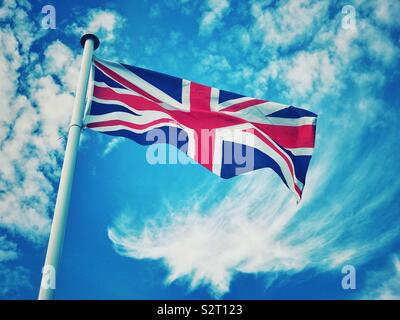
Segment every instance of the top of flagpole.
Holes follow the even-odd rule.
[[[100,41],[96,35],[89,33],[87,33],[82,36],[80,40],[81,46],[84,47],[86,40],[91,39],[93,40],[94,44],[93,50],[95,50],[99,47],[100,43]]]

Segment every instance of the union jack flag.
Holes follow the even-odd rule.
[[[306,174],[314,147],[317,114],[292,106],[248,97],[157,72],[133,66],[107,61],[94,57],[92,67],[92,82],[90,103],[86,113],[84,123],[90,129],[111,135],[127,137],[143,145],[148,145],[158,142],[148,138],[150,133],[155,130],[164,131],[167,137],[166,143],[172,144],[209,170],[219,176],[229,178],[245,172],[267,167],[271,168],[278,174],[289,189],[300,199],[305,184]],[[235,157],[235,150],[251,155],[251,165],[245,165]],[[170,133],[176,131],[180,139],[172,139]]]

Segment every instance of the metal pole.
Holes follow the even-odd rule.
[[[49,240],[45,262],[42,272],[42,278],[38,300],[50,300],[54,298],[56,286],[57,273],[61,255],[66,226],[69,207],[77,153],[82,126],[86,95],[93,53],[99,45],[99,40],[94,34],[85,34],[81,39],[81,44],[84,48],[79,78],[74,102],[71,123],[69,129],[68,137],[56,202]]]

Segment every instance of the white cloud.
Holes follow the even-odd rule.
[[[392,43],[392,42],[388,35],[377,28],[369,24],[365,23],[359,23],[362,33],[361,39],[367,47],[369,52],[370,57],[376,61],[384,66],[390,66],[394,62],[398,61],[398,59],[400,52],[397,45]]]
[[[137,221],[129,220],[135,212],[126,212],[109,230],[109,236],[120,254],[139,259],[162,260],[169,272],[168,283],[180,278],[187,279],[192,289],[202,285],[207,285],[217,298],[227,292],[231,281],[237,273],[263,273],[270,286],[273,282],[270,277],[276,273],[283,272],[290,274],[308,268],[313,268],[322,272],[328,270],[339,270],[343,264],[349,263],[357,265],[366,262],[375,252],[393,241],[399,235],[395,226],[400,218],[390,213],[376,217],[377,209],[395,197],[400,183],[389,183],[390,176],[398,170],[393,168],[384,181],[380,173],[372,170],[376,162],[384,161],[378,157],[368,157],[369,161],[363,161],[341,184],[341,190],[331,190],[338,175],[358,158],[358,139],[362,138],[361,132],[351,127],[346,130],[357,137],[347,145],[354,150],[342,155],[342,136],[320,143],[336,145],[337,149],[327,151],[324,156],[313,160],[303,199],[298,206],[273,172],[265,170],[239,178],[228,194],[212,207],[208,206],[219,189],[218,185],[195,191],[194,199],[188,199],[186,206],[171,208],[148,220],[143,230],[134,227]],[[389,146],[383,146],[371,152],[381,154],[387,162],[393,163],[395,157],[389,160],[386,156]],[[379,183],[388,187],[375,191],[372,199],[370,187]],[[329,195],[334,192],[335,197],[331,200]],[[392,136],[389,145],[397,138]],[[360,199],[360,194],[364,194],[366,199]],[[378,218],[380,227],[375,227]]]
[[[332,91],[334,83],[336,79],[336,70],[327,51],[317,51],[309,52],[305,51],[295,55],[289,64],[284,63],[284,68],[278,72],[284,73],[284,76],[287,80],[287,87],[290,88],[290,94],[293,96],[299,95],[304,96],[308,96],[312,93],[318,92],[319,94],[324,95]]]
[[[213,207],[207,207],[213,197],[212,193],[219,193],[218,184],[207,191],[197,190],[193,199],[189,199],[186,206],[167,210],[147,221],[143,229],[135,227],[136,220],[127,223],[134,212],[124,213],[109,230],[109,236],[119,253],[133,258],[161,260],[169,271],[168,282],[183,278],[187,280],[192,288],[206,284],[216,296],[226,293],[233,277],[238,273],[266,273],[266,282],[270,285],[275,274],[281,272],[291,273],[310,268],[322,271],[337,270],[345,263],[364,264],[379,250],[399,238],[396,226],[400,219],[395,212],[386,212],[382,208],[395,199],[400,183],[391,179],[399,169],[397,156],[390,151],[399,146],[397,134],[390,130],[395,115],[379,97],[379,89],[388,81],[384,75],[395,62],[398,49],[382,28],[375,26],[371,20],[361,21],[356,30],[345,30],[340,27],[341,12],[334,20],[328,19],[328,2],[288,1],[271,6],[256,1],[252,6],[251,47],[255,49],[246,58],[257,66],[246,71],[248,75],[258,75],[256,80],[249,84],[258,96],[264,96],[267,89],[272,87],[291,103],[316,110],[324,124],[322,133],[318,131],[316,151],[312,161],[304,195],[299,207],[295,205],[277,177],[269,171],[259,171],[251,175],[240,177],[227,195]],[[208,50],[199,55],[203,72],[211,65],[238,75],[238,83],[243,84],[242,66],[231,64],[228,54],[218,49],[217,45],[211,43]],[[374,138],[374,148],[364,148],[365,134],[376,126],[386,127],[384,138]],[[230,46],[226,52],[239,51],[243,43],[237,40],[237,47]],[[308,44],[306,51],[289,51],[301,44]],[[377,163],[385,163],[385,175],[375,168]],[[366,69],[361,59],[368,59],[373,67]]]
[[[206,35],[210,34],[217,28],[222,25],[222,21],[224,17],[229,11],[229,7],[230,5],[229,0],[208,0],[206,5],[207,9],[203,14],[200,21],[200,34]]]
[[[2,77],[10,79],[10,92],[2,110],[7,116],[9,126],[3,124],[5,135],[1,141],[0,153],[3,165],[0,171],[0,184],[6,192],[0,195],[0,226],[18,233],[35,242],[42,242],[46,237],[50,228],[49,209],[52,205],[54,191],[51,183],[57,178],[60,168],[57,159],[63,154],[63,140],[59,138],[66,135],[70,118],[73,100],[71,80],[65,81],[69,76],[78,74],[78,66],[71,53],[54,58],[58,52],[62,53],[65,46],[57,40],[45,52],[44,69],[39,65],[29,65],[30,53],[21,53],[17,50],[17,58],[26,63],[13,67],[13,63],[4,63],[8,66],[7,75],[3,73]],[[19,68],[31,68],[30,76],[23,83],[30,85],[25,89],[28,96],[22,95],[17,92],[20,85],[20,78]],[[60,85],[55,82],[56,77],[65,84]]]
[[[8,298],[11,296],[17,299],[18,297],[22,295],[21,293],[32,288],[32,286],[29,280],[29,274],[30,276],[29,270],[21,266],[14,267],[13,269],[5,268],[0,264],[0,284],[1,282],[0,291],[0,298],[5,297],[3,298]]]
[[[203,53],[203,65],[248,76],[259,73],[260,77],[251,87],[258,87],[259,92],[265,92],[265,85],[274,81],[291,100],[306,101],[320,111],[343,108],[337,117],[324,117],[323,121],[334,122],[329,135],[325,132],[316,141],[321,145],[330,146],[313,159],[305,194],[300,207],[295,206],[279,180],[271,172],[266,171],[240,178],[237,189],[233,189],[220,204],[205,210],[201,209],[209,198],[188,202],[187,207],[159,213],[164,219],[150,221],[144,230],[133,230],[125,223],[117,223],[108,233],[121,253],[136,258],[162,259],[170,271],[169,281],[186,277],[194,287],[205,282],[218,295],[227,291],[232,277],[238,272],[252,273],[265,272],[297,272],[310,266],[324,270],[333,268],[350,260],[362,263],[376,250],[393,240],[398,235],[392,227],[398,219],[389,212],[376,217],[375,211],[392,199],[399,185],[389,177],[397,175],[395,154],[387,159],[388,147],[397,146],[397,137],[389,136],[373,150],[360,150],[356,148],[365,128],[363,115],[376,124],[374,115],[387,106],[368,89],[379,83],[382,87],[386,80],[383,74],[396,60],[398,49],[383,32],[380,26],[387,28],[397,23],[392,13],[399,7],[396,2],[376,13],[379,26],[361,21],[362,30],[344,31],[337,26],[337,21],[327,22],[327,4],[290,1],[278,5],[275,13],[265,4],[252,6],[253,27],[242,26],[238,44],[246,47],[261,41],[264,47],[247,57],[257,68],[238,66],[238,72],[225,54],[215,55],[216,49]],[[71,110],[74,88],[79,66],[79,56],[59,40],[51,43],[44,53],[44,60],[39,62],[38,55],[29,50],[36,34],[41,34],[27,17],[28,6],[6,1],[0,11],[2,26],[0,30],[0,79],[4,79],[0,92],[0,208],[0,227],[36,243],[43,243],[50,225],[49,212],[53,204],[54,190],[51,184],[59,173],[58,159],[62,156],[63,144],[59,137],[66,133]],[[87,31],[96,32],[103,39],[112,41],[122,19],[116,12],[107,10],[93,10],[69,29],[79,35]],[[229,9],[229,1],[209,1],[200,26],[200,32],[210,33],[220,26]],[[344,79],[354,78],[358,91],[370,94],[353,101],[352,107],[337,101]],[[331,190],[329,186],[337,173],[352,167],[355,161],[361,165],[343,182],[342,191]],[[0,284],[17,278],[23,284],[28,274],[22,269],[17,273],[1,268]],[[5,260],[15,259],[12,243],[0,239],[0,255]],[[291,55],[280,55],[280,50],[295,46],[302,41],[310,44],[308,51]],[[361,71],[356,61],[361,57],[373,58],[372,72]],[[377,162],[392,164],[384,178],[374,169]],[[323,96],[332,98],[329,106],[316,104]],[[344,201],[337,203],[328,197],[334,191]],[[356,201],[360,193],[370,200],[361,205]],[[29,74],[28,79],[21,79],[21,68]],[[337,131],[342,134],[334,140]],[[372,184],[379,190],[370,190]],[[379,228],[374,227],[378,218]]]
[[[75,22],[66,27],[66,32],[74,35],[78,40],[83,34],[90,33],[96,34],[100,41],[100,46],[98,50],[96,50],[95,54],[99,54],[105,57],[113,57],[113,59],[117,61],[122,59],[121,54],[124,50],[129,50],[131,44],[131,40],[129,36],[123,35],[119,32],[123,27],[125,25],[126,19],[115,10],[105,9],[89,9],[74,20]],[[71,81],[71,77],[66,77],[67,81]]]
[[[108,142],[105,149],[103,153],[103,156],[105,156],[107,155],[119,145],[122,141],[122,139],[118,138],[113,138],[112,140]]]
[[[77,23],[75,23],[69,28],[71,31],[79,36],[81,36],[86,33],[93,33],[97,35],[101,40],[112,41],[115,39],[115,33],[117,29],[121,28],[124,23],[125,19],[119,14],[115,11],[111,10],[97,9],[90,9],[85,16],[80,18]]]
[[[204,67],[207,69],[211,69],[213,68],[223,72],[228,70],[232,68],[231,67],[227,59],[223,56],[215,55],[216,54],[212,55],[209,55],[204,58],[201,63],[202,63],[202,67]]]
[[[262,5],[258,2],[254,3],[252,7],[253,20],[252,37],[254,42],[260,41],[263,45],[262,52],[269,57],[264,68],[258,71],[256,96],[264,96],[267,86],[278,91],[286,98],[288,103],[313,105],[318,106],[322,99],[333,92],[338,92],[355,83],[352,92],[368,92],[384,85],[387,80],[384,74],[384,70],[389,70],[397,62],[400,50],[385,28],[377,26],[373,19],[357,19],[356,29],[343,29],[340,22],[343,16],[339,9],[334,19],[327,19],[327,2],[289,1],[278,3],[276,7]],[[361,3],[356,6],[357,13],[362,8],[370,7],[368,3]],[[303,49],[307,43],[307,50],[290,50],[301,44]],[[365,64],[366,58],[373,67],[366,69]],[[302,12],[302,19],[296,19],[298,12]],[[280,22],[279,26],[275,26],[274,18]],[[255,57],[261,65],[263,59]],[[285,28],[285,20],[289,24]]]
[[[389,267],[383,271],[368,272],[366,276],[367,282],[366,289],[363,290],[364,294],[360,297],[363,299],[391,300],[400,300],[400,260],[399,256],[394,256]]]
[[[268,2],[254,2],[251,7],[251,12],[255,22],[253,26],[252,32],[255,37],[262,37],[262,44],[266,49],[284,48],[284,49],[293,45],[310,39],[315,30],[317,30],[322,23],[325,23],[328,13],[328,1],[322,1],[318,2],[302,0],[290,0],[277,3],[277,8],[273,8]]]
[[[50,218],[55,198],[54,184],[58,178],[64,149],[64,145],[72,110],[73,98],[79,71],[81,56],[59,40],[49,43],[42,55],[32,51],[31,47],[35,40],[44,35],[43,30],[30,17],[30,5],[25,1],[8,1],[3,2],[0,8],[0,47],[0,78],[2,82],[0,93],[0,229],[4,232],[21,237],[36,245],[44,245],[50,228]],[[6,262],[18,259],[15,244],[0,236],[0,296],[14,294],[18,288],[29,287],[29,271],[21,267],[10,268]],[[111,12],[94,10],[88,13],[90,19],[86,29],[94,32],[98,31],[109,39],[113,39],[113,33],[123,19],[116,21],[118,17]],[[84,29],[75,25],[69,28],[80,32]]]
[[[2,160],[2,168],[0,168],[0,216],[0,227],[9,229],[20,234],[33,241],[41,241],[47,234],[50,222],[48,216],[47,207],[51,202],[49,197],[52,190],[50,183],[39,168],[46,165],[53,166],[56,162],[48,153],[49,149],[41,147],[48,145],[45,140],[40,144],[34,143],[40,134],[33,134],[40,124],[41,111],[33,106],[29,98],[17,91],[22,83],[20,77],[20,69],[28,66],[30,62],[29,48],[22,46],[20,51],[19,44],[27,40],[24,34],[20,34],[11,25],[6,23],[0,30],[0,39],[7,43],[0,55],[1,66],[0,71],[0,78],[4,80],[1,92],[1,110],[2,114],[0,144],[0,156]],[[36,31],[26,13],[20,14],[25,8],[19,4],[17,10],[12,6],[7,9],[6,4],[2,8],[2,12],[7,12],[6,18],[10,23],[25,27],[27,32],[32,34]]]
[[[359,7],[367,10],[368,14],[372,16],[378,24],[390,28],[399,26],[400,22],[398,18],[400,14],[400,5],[399,1],[395,0],[386,0],[382,1],[366,1],[362,3]]]
[[[14,266],[12,269],[7,266],[7,262],[15,262],[18,257],[18,252],[17,245],[13,242],[9,241],[5,236],[0,236],[0,298],[8,296],[11,294],[17,299],[19,290],[25,290],[31,287],[29,280],[29,271],[25,268],[21,266]]]
[[[0,228],[7,229],[37,243],[42,243],[47,237],[50,225],[49,209],[53,208],[54,190],[52,185],[58,177],[64,146],[64,139],[67,133],[72,109],[73,97],[79,72],[81,56],[57,39],[47,46],[41,59],[29,48],[36,38],[27,35],[41,35],[40,27],[33,24],[29,16],[30,5],[24,1],[6,1],[0,10],[0,19],[5,20],[0,30],[0,43],[2,47],[0,54],[0,77],[3,81],[0,93],[0,155],[2,162],[0,170]],[[92,10],[88,14],[89,18],[87,30],[105,32],[110,40],[118,24],[124,20],[112,11]],[[83,27],[75,24],[69,28],[80,32]],[[21,79],[22,71],[28,75]]]
[[[76,83],[79,76],[79,72],[81,57],[72,52],[71,48],[70,48],[60,41],[56,40],[47,47],[44,53],[45,58],[44,65],[44,73],[50,74],[54,77],[58,78],[63,85],[63,89],[68,89],[66,90],[69,94],[75,92],[77,83]]]
[[[16,249],[17,251],[17,247],[16,244],[7,240],[5,236],[0,236],[0,263],[3,262],[7,261],[14,260],[16,259],[18,255]]]

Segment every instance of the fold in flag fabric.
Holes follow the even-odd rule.
[[[92,67],[92,83],[89,106],[85,115],[84,123],[87,128],[114,136],[123,136],[143,145],[149,145],[162,142],[173,145],[218,176],[228,178],[258,169],[268,167],[275,171],[290,190],[300,199],[304,187],[307,171],[314,147],[317,115],[309,111],[292,106],[249,97],[207,86],[194,82],[138,67],[107,61],[94,57]],[[154,132],[165,134],[165,139],[154,139]]]

